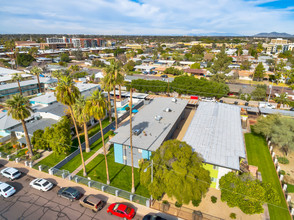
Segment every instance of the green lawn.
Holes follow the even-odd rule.
[[[112,147],[108,155],[107,154],[108,167],[109,169],[110,185],[131,192],[131,177],[132,175],[130,166],[128,166],[114,162],[114,151]],[[106,183],[106,175],[104,155],[100,154],[86,166],[86,169],[89,177],[93,180],[100,181],[98,182]],[[140,185],[139,169],[134,168],[136,194],[141,195],[148,198],[150,197],[148,190],[144,186]],[[82,177],[82,170],[77,174]]]
[[[59,169],[69,170],[68,171],[72,173],[75,170],[81,165],[81,157],[79,153],[77,156],[76,156],[71,160]],[[102,147],[102,138],[101,138],[95,142],[90,146],[91,150],[89,153],[88,153],[84,151],[83,153],[84,161],[85,161],[88,159],[97,151]],[[109,131],[108,133],[104,134],[104,140],[106,141],[110,133]],[[105,143],[106,145],[106,142]]]
[[[288,184],[287,185],[287,192],[292,193],[294,193],[294,185]]]
[[[88,129],[88,134],[89,138],[91,137],[100,131],[100,127],[99,123],[93,127],[89,130]],[[102,127],[104,128],[109,125],[109,119],[108,117],[106,118],[102,121]],[[74,140],[73,138],[73,141],[72,145],[74,146],[78,146],[78,140],[76,137]],[[81,143],[83,143],[85,140],[84,133],[81,133],[80,136]],[[113,120],[114,122],[114,117]]]
[[[68,155],[64,154],[60,155],[56,154],[54,152],[42,160],[38,162],[35,166],[36,167],[40,166],[38,165],[43,165],[51,167],[53,167],[66,157]]]
[[[265,140],[262,136],[253,134],[245,134],[245,139],[247,152],[248,162],[251,166],[252,165],[258,166],[258,168],[261,173],[263,182],[267,182],[272,184],[272,185],[279,194],[280,196],[280,203],[276,205],[268,205],[270,217],[271,220],[278,220],[282,219],[284,220],[291,219],[283,193],[280,184],[278,177],[276,173],[275,168],[273,163]]]
[[[10,142],[6,144],[5,144],[0,147],[0,152],[2,152],[9,155],[10,154],[16,151],[15,150],[14,148],[13,148],[11,143]]]

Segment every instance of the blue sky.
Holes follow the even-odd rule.
[[[250,35],[262,32],[270,32],[274,31],[294,34],[294,0],[49,0],[0,0],[0,33],[43,33],[76,34],[80,33],[87,34],[124,34],[153,35],[177,35],[198,34],[221,33],[234,33],[242,35]]]

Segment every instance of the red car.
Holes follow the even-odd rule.
[[[113,203],[108,207],[107,212],[108,213],[112,215],[112,214],[122,218],[130,220],[131,219],[135,216],[135,210],[132,208],[131,208],[124,204],[120,203]]]

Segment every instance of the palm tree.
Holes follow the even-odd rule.
[[[121,87],[124,83],[124,72],[122,71],[121,70],[123,70],[121,67],[119,73],[118,71],[117,78],[116,82],[119,87],[119,98],[121,102]]]
[[[82,161],[83,171],[83,176],[87,176],[84,160],[83,155],[81,143],[77,126],[75,118],[73,113],[72,106],[76,103],[76,99],[80,96],[80,92],[76,86],[75,86],[71,77],[67,76],[62,76],[59,80],[58,84],[56,88],[56,96],[57,100],[65,105],[67,105],[73,121],[76,133],[78,140],[81,157]]]
[[[71,74],[73,74],[81,69],[80,68],[78,65],[72,65],[67,69],[69,70]]]
[[[27,145],[29,153],[29,156],[32,157],[33,155],[32,149],[29,136],[28,133],[25,121],[26,118],[30,117],[32,109],[31,110],[30,105],[31,105],[28,98],[23,96],[20,94],[15,94],[17,95],[13,95],[12,99],[7,100],[6,103],[8,110],[7,114],[12,116],[13,119],[21,121],[25,135]]]
[[[130,90],[130,99],[129,103],[130,111],[130,120],[129,118],[130,124],[130,141],[131,157],[132,173],[132,187],[131,192],[134,193],[135,193],[134,178],[134,173],[133,158],[133,153],[132,138],[132,87]]]
[[[58,79],[58,83],[59,81],[59,79],[64,75],[62,71],[60,70],[56,70],[52,72],[51,75],[56,78]]]
[[[37,76],[38,83],[39,89],[39,93],[43,92],[41,90],[41,86],[39,76],[42,72],[42,71],[39,67],[35,66],[31,69],[30,73],[32,73],[32,74]]]
[[[117,77],[120,71],[120,68],[119,63],[113,60],[112,60],[110,64],[106,69],[106,74],[108,78],[109,76],[109,84],[113,89],[114,97],[114,101],[115,119],[115,126],[116,130],[118,128],[117,117],[116,99],[116,85],[118,85],[117,78],[119,77]]]
[[[104,76],[101,81],[102,88],[108,93],[108,109],[109,121],[111,124],[112,120],[111,103],[110,97],[110,93],[113,89],[113,86],[110,81],[111,77],[105,73]]]
[[[14,73],[12,79],[12,81],[19,83],[18,84],[20,95],[22,95],[22,90],[20,85],[20,81],[24,80],[23,79],[22,74],[20,73]]]
[[[101,133],[102,142],[103,146],[104,155],[105,159],[105,163],[107,179],[107,184],[110,184],[107,159],[106,152],[106,150],[104,141],[104,137],[102,124],[101,120],[105,117],[106,102],[105,98],[101,92],[102,91],[96,90],[92,93],[92,96],[87,100],[86,105],[86,111],[90,113],[89,114],[99,121]]]
[[[77,102],[73,105],[73,109],[74,115],[76,119],[79,124],[83,124],[84,127],[85,139],[86,152],[90,152],[89,138],[88,135],[87,123],[90,119],[89,114],[88,115],[85,109],[86,104],[86,100],[85,100],[84,96],[80,96],[76,101]]]
[[[281,93],[280,96],[275,97],[274,100],[274,101],[278,103],[278,109],[282,103],[284,106],[284,104],[289,105],[290,102],[288,98],[287,99],[287,94],[285,93]]]

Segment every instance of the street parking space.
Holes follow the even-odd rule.
[[[16,188],[16,193],[12,196],[8,198],[0,198],[0,219],[6,219],[10,220],[19,219],[29,220],[36,219],[64,219],[73,220],[77,219],[88,220],[94,219],[113,220],[119,220],[120,218],[107,214],[106,209],[111,204],[107,204],[102,210],[97,213],[92,212],[91,210],[80,206],[79,201],[72,202],[64,198],[58,197],[57,193],[60,188],[54,179],[47,179],[51,182],[55,184],[51,190],[47,192],[43,192],[30,187],[29,183],[35,178],[26,174],[29,171],[25,168],[18,168],[22,172],[22,176],[19,179],[12,181],[0,175],[0,182],[6,182]],[[85,192],[82,187],[74,187],[84,194]],[[142,219],[142,216],[136,215],[134,219]],[[107,197],[101,195],[101,198],[107,201]],[[130,206],[136,209],[133,204],[129,203]],[[0,169],[3,169],[4,167],[0,165]]]

